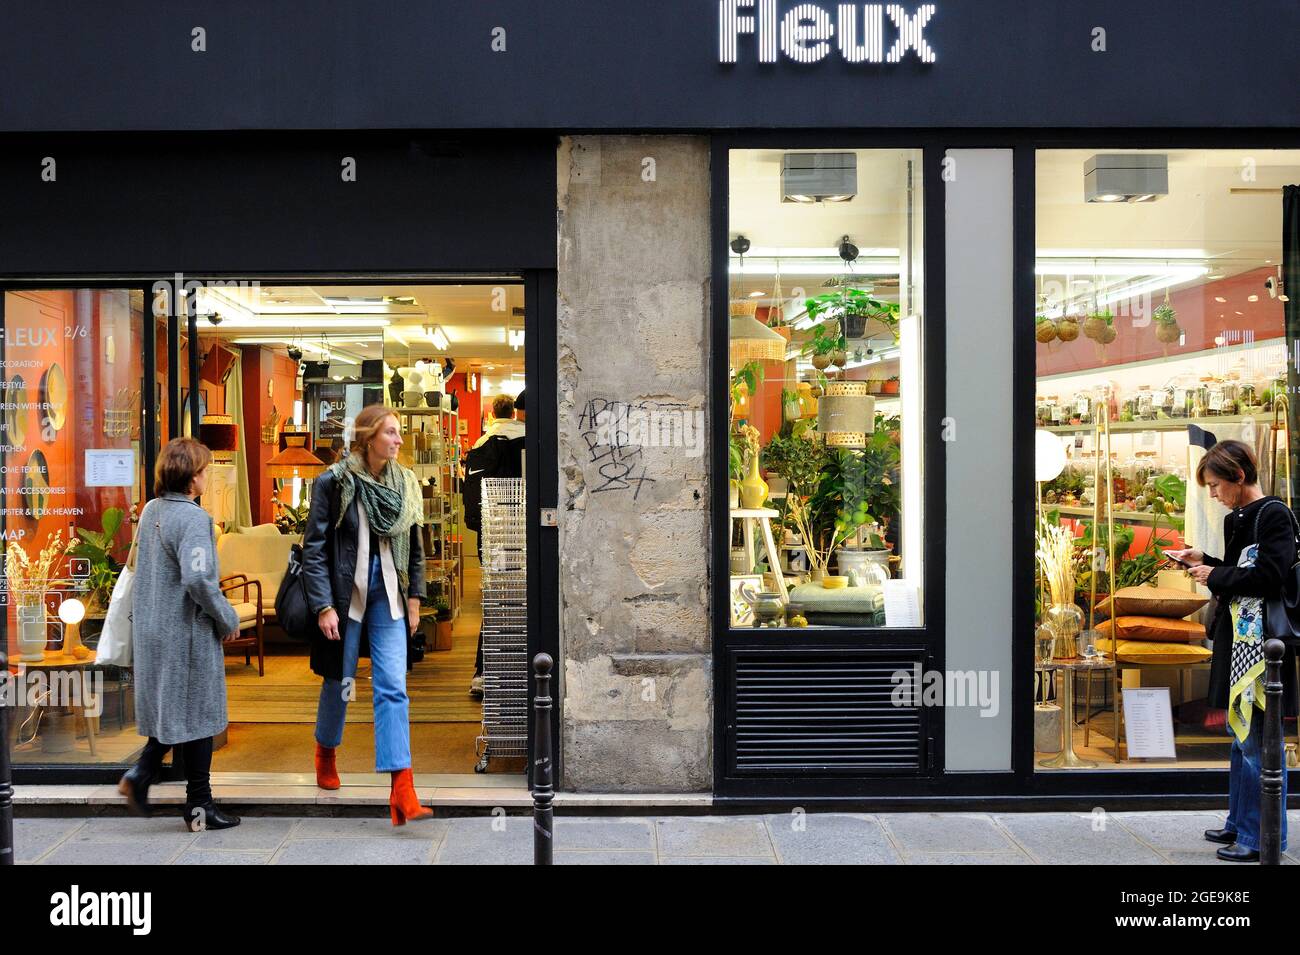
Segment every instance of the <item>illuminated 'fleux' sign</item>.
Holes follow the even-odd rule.
[[[899,63],[911,50],[922,63],[933,63],[937,57],[922,32],[935,13],[935,4],[923,4],[911,15],[900,5],[840,3],[834,21],[827,10],[815,3],[801,3],[791,8],[778,20],[777,0],[719,0],[719,62],[726,64],[737,64],[740,53],[740,36],[756,36],[758,63],[777,63],[779,54],[798,63],[816,63],[830,54],[833,44],[848,63]],[[885,16],[897,30],[887,51],[885,47]]]

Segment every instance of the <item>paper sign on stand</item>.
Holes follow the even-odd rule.
[[[890,628],[900,628],[919,627],[921,624],[917,589],[906,580],[890,579],[883,582],[883,592],[886,626]]]
[[[1129,757],[1136,758],[1176,758],[1170,695],[1169,687],[1147,688],[1124,687],[1123,692],[1123,712],[1125,727],[1125,740]]]

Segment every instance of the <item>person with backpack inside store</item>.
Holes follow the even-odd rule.
[[[475,532],[480,566],[482,562],[481,516],[482,482],[484,478],[522,478],[522,464],[525,436],[525,422],[516,418],[516,410],[523,407],[524,394],[521,390],[517,400],[507,395],[498,395],[492,402],[492,423],[471,449],[464,461],[465,475],[462,491],[466,526]],[[482,632],[480,628],[474,671],[469,696],[480,700],[483,695],[483,663]]]

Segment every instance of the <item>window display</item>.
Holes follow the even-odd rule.
[[[142,444],[145,330],[142,292],[124,289],[29,290],[5,292],[3,374],[4,477],[0,529],[4,552],[0,599],[6,618],[9,660],[16,668],[13,688],[12,757],[15,763],[123,762],[137,750],[130,668],[96,665],[96,652],[112,592],[127,555],[134,515],[141,504],[145,464]]]
[[[730,362],[729,473],[733,626],[838,627],[920,627],[921,515],[921,182],[919,150],[772,150],[750,149],[730,152],[729,358]],[[797,166],[805,180],[835,179],[835,190],[788,186],[788,170]]]
[[[1300,176],[1300,151],[1138,150],[1122,155],[1099,150],[1045,150],[1037,153],[1037,396],[1034,409],[1040,464],[1045,443],[1055,464],[1038,470],[1035,727],[1036,768],[1224,768],[1230,740],[1211,685],[1213,646],[1207,592],[1165,553],[1185,546],[1222,555],[1225,508],[1196,481],[1196,463],[1215,442],[1234,438],[1249,444],[1259,461],[1261,491],[1292,501],[1286,450],[1290,443],[1285,293],[1277,294],[1283,247],[1281,186]],[[1105,167],[1158,170],[1166,174],[1157,188],[1114,193],[1084,187],[1089,171]],[[1126,714],[1123,703],[1139,690],[1156,691],[1160,704]],[[1168,752],[1139,747],[1153,732],[1174,740]],[[1295,765],[1295,722],[1287,720],[1288,758]]]

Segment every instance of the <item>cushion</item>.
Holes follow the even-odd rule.
[[[873,614],[883,609],[883,594],[879,586],[862,586],[854,588],[827,589],[819,582],[809,582],[795,586],[789,593],[790,604],[803,610],[807,613],[842,613]]]
[[[1198,622],[1150,616],[1122,616],[1114,621],[1101,621],[1096,624],[1096,629],[1101,636],[1110,639],[1112,628],[1116,629],[1120,640],[1143,640],[1153,642],[1171,642],[1194,643],[1203,641],[1206,637],[1205,627]]]
[[[1179,619],[1185,617],[1201,609],[1208,601],[1208,597],[1188,591],[1171,588],[1144,586],[1120,588],[1115,595],[1119,614]],[[1110,608],[1111,600],[1108,596],[1097,604],[1097,615],[1104,617],[1111,616]]]
[[[256,624],[257,610],[257,604],[250,602],[232,603],[239,616],[240,624],[240,628],[243,629],[247,626],[252,626]]]
[[[1209,660],[1213,654],[1210,649],[1192,644],[1126,640],[1120,639],[1117,652],[1112,653],[1121,662],[1144,664],[1185,665],[1201,663]],[[1105,653],[1112,654],[1111,642],[1108,638],[1096,641],[1096,648]]]

